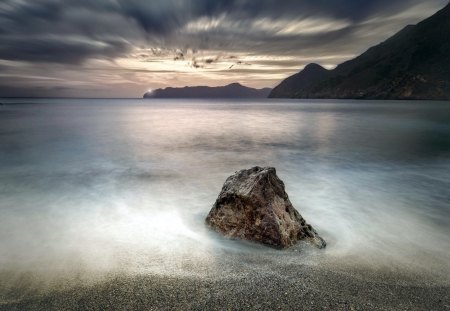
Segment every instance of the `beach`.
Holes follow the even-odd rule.
[[[239,309],[272,310],[444,310],[449,308],[450,230],[449,188],[450,184],[450,110],[447,102],[372,101],[222,100],[2,99],[0,117],[0,310],[235,310]],[[204,222],[227,178],[236,171],[258,165],[275,167],[292,204],[327,243],[326,249],[317,249],[302,242],[283,251],[253,243],[227,239],[209,229]]]
[[[440,280],[427,278],[421,275],[389,271],[352,269],[348,268],[339,270],[325,266],[307,264],[283,263],[284,252],[280,252],[277,256],[280,262],[268,264],[256,255],[233,255],[234,266],[225,266],[221,272],[205,271],[201,274],[189,275],[176,275],[167,270],[167,274],[119,274],[103,275],[100,279],[85,281],[80,280],[49,284],[47,289],[40,287],[33,289],[33,277],[29,275],[23,277],[17,286],[7,290],[7,295],[2,297],[0,310],[239,310],[243,309],[256,310],[447,310],[450,306],[449,290],[450,286],[447,275]]]

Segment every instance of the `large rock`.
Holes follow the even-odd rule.
[[[326,243],[309,224],[307,224],[300,214],[292,205],[285,190],[284,183],[277,177],[275,167],[254,167],[247,170],[242,170],[227,178],[217,199],[206,219],[206,223],[214,230],[228,237],[254,241],[278,248],[284,248],[294,245],[300,240],[306,239],[319,248],[324,248]]]

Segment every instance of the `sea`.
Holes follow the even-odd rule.
[[[264,99],[253,100],[109,99],[5,99],[0,104],[0,272],[8,276],[31,272],[58,277],[74,273],[89,276],[113,273],[179,275],[227,274],[226,258],[240,258],[239,254],[258,254],[250,260],[240,262],[242,269],[258,269],[273,261],[280,265],[322,265],[338,269],[359,268],[374,271],[418,272],[447,278],[450,267],[450,102],[426,101],[290,100]],[[292,204],[328,243],[326,250],[317,250],[305,243],[282,251],[247,242],[226,239],[208,229],[204,222],[226,178],[239,170],[255,166],[273,166],[283,181]]]

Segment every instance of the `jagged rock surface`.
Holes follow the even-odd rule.
[[[265,244],[277,248],[284,248],[294,245],[300,240],[306,239],[319,248],[325,247],[326,243],[317,233],[302,217],[292,205],[285,190],[284,183],[277,177],[275,167],[254,167],[250,169],[238,171],[227,179],[214,205],[206,218],[206,222],[211,228],[227,237],[248,240]]]

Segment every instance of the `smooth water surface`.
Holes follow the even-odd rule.
[[[146,100],[4,99],[0,111],[0,269],[8,271],[41,270],[47,272],[74,270],[186,273],[211,269],[223,270],[219,263],[230,254],[256,252],[261,260],[246,262],[247,267],[255,267],[270,260],[288,264],[310,261],[320,265],[320,259],[337,265],[349,263],[365,267],[425,270],[438,274],[449,269],[450,251],[450,102],[326,101],[244,101]],[[279,177],[284,181],[292,203],[328,242],[326,251],[311,252],[307,246],[281,252],[251,244],[225,240],[205,228],[204,219],[215,200],[226,177],[238,170],[255,166],[275,166]]]

